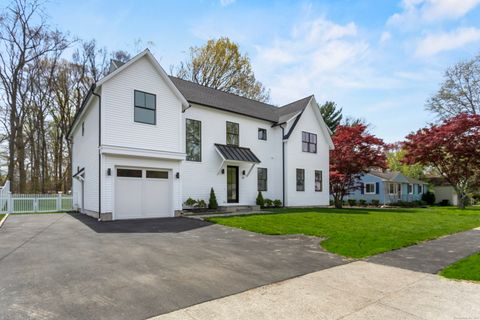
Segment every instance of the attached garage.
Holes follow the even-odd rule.
[[[170,217],[174,216],[174,212],[172,202],[172,173],[168,170],[141,168],[137,168],[117,167],[115,171],[115,193],[114,220],[165,217]]]

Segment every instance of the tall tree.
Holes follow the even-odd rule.
[[[338,108],[337,104],[335,102],[331,101],[326,101],[323,105],[319,105],[320,112],[325,122],[330,129],[332,133],[335,132],[337,126],[341,123],[342,117],[342,108]]]
[[[185,62],[181,62],[176,71],[176,76],[180,78],[198,83],[205,86],[264,102],[269,102],[269,91],[265,89],[262,83],[256,80],[249,58],[246,54],[241,55],[238,44],[225,37],[215,40],[208,40],[206,44],[200,47],[191,47],[189,59]]]
[[[480,187],[480,115],[474,115],[463,113],[445,120],[440,124],[421,129],[407,136],[403,146],[406,151],[405,162],[409,164],[417,163],[435,168],[452,186],[455,190],[459,198],[459,208],[465,208],[468,200],[468,193]]]
[[[437,114],[440,119],[444,119],[450,117],[455,116],[461,113],[476,114],[480,114],[480,54],[470,60],[457,63],[446,71],[444,77],[445,79],[437,93],[430,98],[425,105],[427,109]]]
[[[384,149],[385,143],[380,139],[367,132],[367,126],[360,124],[350,126],[345,126],[341,125],[337,126],[335,133],[332,137],[335,149],[330,152],[330,192],[334,199],[335,208],[341,208],[344,196],[351,192],[360,188],[359,179],[373,167],[382,168],[386,167],[386,161]]]
[[[24,150],[24,138],[23,131],[25,115],[27,108],[29,83],[26,79],[29,65],[50,54],[54,54],[65,49],[68,45],[65,35],[57,30],[53,30],[48,26],[39,1],[15,0],[0,16],[0,70],[1,90],[0,94],[5,101],[6,122],[5,126],[7,131],[9,144],[8,149],[9,153],[8,160],[8,177],[11,181],[13,189],[23,192],[25,187]],[[19,189],[15,183],[15,166],[17,162],[19,167]]]

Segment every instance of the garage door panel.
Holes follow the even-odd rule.
[[[172,193],[171,176],[168,171],[162,170],[139,169],[141,168],[128,169],[118,168],[116,171],[117,175],[115,181],[115,219],[149,218],[158,217],[168,217],[173,216],[172,201]]]

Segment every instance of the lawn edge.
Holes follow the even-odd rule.
[[[9,215],[8,213],[6,214],[5,215],[0,222],[0,228],[2,228],[2,227]]]

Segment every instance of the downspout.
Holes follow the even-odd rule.
[[[99,101],[99,109],[98,107],[99,115],[99,121],[98,126],[99,124],[98,149],[98,161],[99,169],[98,174],[99,184],[98,182],[99,187],[98,191],[99,193],[98,206],[98,210],[99,214],[98,217],[98,221],[101,221],[101,208],[102,210],[101,201],[101,179],[102,175],[101,164],[101,150],[100,152],[101,144],[101,96],[95,92],[96,85],[94,83],[93,87],[92,94],[98,97]]]
[[[280,126],[282,130],[282,202],[284,208],[285,206],[285,150],[284,131],[285,129],[282,124]]]

